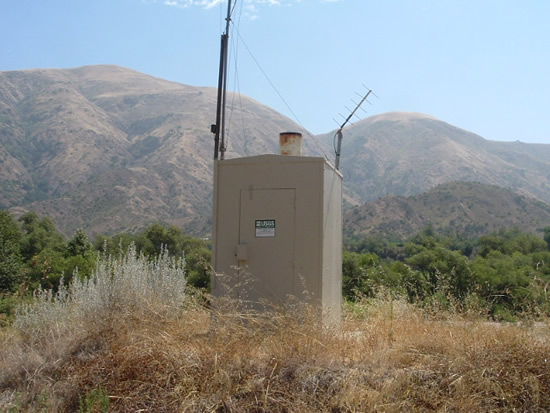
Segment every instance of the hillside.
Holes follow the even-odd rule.
[[[156,220],[178,225],[193,233],[202,234],[209,229],[212,177],[213,136],[209,129],[215,118],[215,89],[194,87],[170,82],[116,66],[90,66],[75,69],[59,70],[32,70],[0,73],[0,150],[1,172],[0,208],[33,209],[52,217],[62,231],[69,233],[82,226],[91,234],[136,229]],[[227,133],[229,144],[228,157],[278,152],[278,132],[300,129],[296,124],[274,111],[242,95],[238,107],[231,109],[233,122],[228,124]],[[317,153],[311,142],[306,140],[305,153]]]
[[[389,194],[407,196],[422,193],[440,184],[455,181],[479,182],[503,187],[550,202],[550,144],[527,144],[519,142],[498,142],[486,140],[479,136],[424,114],[396,112],[373,116],[358,122],[344,133],[341,165],[345,176],[348,194],[354,205],[375,200]],[[334,132],[320,137],[324,142],[331,142]]]
[[[390,195],[373,202],[352,208],[345,213],[344,224],[346,235],[352,237],[368,235],[381,235],[388,238],[406,239],[429,225],[438,231],[457,234],[465,237],[472,238],[503,228],[517,227],[524,231],[534,233],[541,229],[550,225],[550,205],[532,198],[495,186],[469,182],[450,182],[436,187],[425,193],[408,197]]]
[[[139,230],[153,222],[177,225],[193,235],[206,235],[210,232],[213,140],[210,128],[215,116],[215,89],[178,84],[117,66],[102,65],[67,69],[42,69],[0,72],[0,207],[16,211],[33,210],[51,217],[61,231],[68,235],[80,227],[91,234]],[[388,113],[368,118],[345,130],[341,163],[345,181],[345,203],[348,208],[389,195],[404,196],[419,194],[445,182],[468,181],[500,186],[550,203],[550,145],[493,142],[426,115],[410,113]],[[226,158],[273,153],[278,153],[278,134],[283,131],[302,131],[304,135],[304,155],[332,156],[332,132],[314,138],[292,121],[269,108],[245,96],[230,96],[227,131],[229,146]]]

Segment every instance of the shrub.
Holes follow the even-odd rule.
[[[12,326],[0,332],[0,409],[24,407],[21,411],[108,411],[108,389],[96,386],[89,387],[85,381],[76,383],[73,370],[66,370],[71,363],[81,366],[88,376],[85,364],[94,357],[102,357],[109,347],[108,340],[141,320],[147,319],[154,323],[165,323],[177,318],[183,310],[185,302],[186,284],[183,259],[171,258],[165,248],[157,257],[150,259],[136,253],[135,245],[131,245],[126,252],[115,256],[99,255],[96,267],[91,277],[80,277],[75,274],[67,285],[61,282],[57,290],[39,288],[35,291],[33,303],[19,306]]]
[[[95,270],[90,278],[74,276],[67,287],[61,282],[57,291],[39,288],[34,292],[35,299],[33,303],[24,305],[18,309],[15,325],[23,334],[33,338],[41,337],[44,332],[62,337],[71,327],[77,328],[85,323],[105,322],[115,315],[128,314],[138,315],[144,312],[151,312],[164,315],[177,314],[184,301],[186,284],[183,258],[177,259],[170,257],[166,249],[162,250],[161,254],[152,259],[147,259],[143,254],[138,255],[132,243],[125,254],[117,256],[99,256]]]

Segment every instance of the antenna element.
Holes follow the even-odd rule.
[[[339,166],[341,150],[341,146],[343,137],[342,131],[345,126],[354,115],[355,113],[373,91],[369,89],[367,93],[363,97],[353,110],[341,125],[336,134],[338,137],[337,147],[335,153],[336,151],[335,166],[336,170],[339,170]]]

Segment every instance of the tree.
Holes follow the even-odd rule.
[[[547,249],[550,250],[550,226],[543,228],[543,238],[547,245]]]
[[[498,251],[506,255],[510,255],[516,252],[520,252],[523,254],[529,254],[544,251],[547,249],[547,245],[545,241],[541,240],[539,236],[523,233],[516,229],[510,229],[506,230],[502,230],[497,233],[493,233],[479,238],[478,243],[478,256],[487,257],[492,251]]]
[[[181,251],[177,251],[177,229],[170,231],[161,224],[156,223],[151,225],[142,233],[137,238],[136,243],[136,247],[146,255],[152,256],[160,254],[163,247],[167,249],[171,255],[181,255]]]
[[[95,258],[93,252],[93,247],[86,234],[82,229],[78,229],[72,239],[67,244],[66,252],[65,254],[66,258],[64,271],[66,279],[70,279],[76,270],[78,270],[78,274],[82,277],[86,277],[91,275],[94,268]]]
[[[374,293],[373,287],[379,280],[377,276],[376,279],[369,278],[368,269],[377,266],[380,262],[379,258],[376,254],[370,253],[361,254],[359,253],[345,251],[343,255],[342,271],[343,279],[343,293],[346,298],[352,300],[359,295],[372,296]]]
[[[46,247],[32,258],[27,276],[29,284],[33,288],[41,287],[46,288],[57,288],[60,280],[66,273],[66,260],[62,251],[50,247]]]
[[[472,273],[469,264],[468,258],[456,251],[451,251],[441,246],[437,246],[432,249],[425,248],[425,249],[408,258],[406,261],[412,268],[425,274],[430,286],[429,294],[432,294],[439,290],[440,291],[448,290],[455,298],[462,299],[468,294],[472,285]]]
[[[8,211],[2,210],[0,213],[0,292],[7,291],[12,291],[20,279],[20,274],[23,265],[20,250],[21,232],[16,222]]]
[[[30,211],[20,217],[21,229],[23,234],[21,240],[21,252],[27,266],[26,273],[26,280],[33,289],[39,286],[48,287],[56,287],[65,270],[65,255],[66,245],[63,237],[57,230],[52,220],[47,217],[39,217],[35,212]]]
[[[119,233],[121,234],[116,234],[111,237],[101,234],[96,236],[93,243],[93,247],[95,251],[100,251],[112,253],[121,252],[126,252],[132,243],[137,246],[137,236],[131,234],[123,233]]]
[[[32,261],[33,257],[42,251],[47,248],[60,252],[64,250],[65,244],[62,235],[56,229],[50,218],[46,217],[40,218],[35,212],[31,211],[21,216],[19,219],[23,233],[21,241],[21,252],[25,260],[29,262]]]
[[[510,255],[504,254],[500,251],[492,251],[486,257],[478,256],[473,260],[471,265],[476,285],[478,284],[481,295],[491,304],[493,316],[498,319],[510,319],[510,314],[521,310],[525,306],[531,280],[530,276],[532,269],[532,265],[526,265],[519,252]]]
[[[89,240],[85,232],[81,229],[77,229],[76,233],[71,240],[67,243],[67,256],[81,256],[86,257],[90,255],[92,251],[92,245]]]

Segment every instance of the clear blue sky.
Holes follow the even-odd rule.
[[[493,140],[550,143],[550,1],[538,0],[236,0],[233,19],[228,87],[263,103],[298,121],[312,133],[324,133],[335,129],[355,103],[365,91],[364,84],[378,95],[358,113],[363,117],[390,111],[409,111],[425,113]],[[196,86],[216,86],[220,36],[223,31],[227,2],[218,0],[0,0],[1,71],[37,68],[66,68],[92,64],[117,64],[159,77]]]

